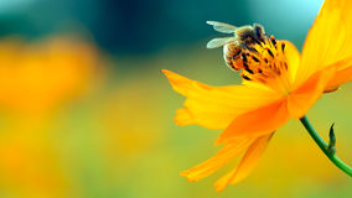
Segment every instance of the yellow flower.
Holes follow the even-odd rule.
[[[216,142],[225,145],[216,155],[199,165],[181,173],[182,176],[186,176],[189,181],[197,181],[213,173],[234,158],[244,152],[245,153],[238,167],[221,178],[214,185],[217,191],[223,190],[227,185],[236,183],[245,178],[256,165],[274,132],[291,118],[298,119],[304,116],[308,110],[323,93],[336,90],[340,85],[352,80],[352,26],[349,25],[352,21],[352,3],[346,0],[326,0],[311,29],[306,39],[301,57],[296,47],[287,41],[276,41],[273,36],[269,37],[257,33],[255,24],[252,28],[253,32],[244,31],[236,34],[238,41],[241,45],[239,54],[234,55],[228,65],[237,70],[242,70],[241,75],[243,79],[242,85],[234,85],[219,87],[215,87],[191,80],[167,70],[163,70],[175,91],[183,95],[187,98],[182,109],[177,109],[175,122],[180,125],[197,124],[209,129],[225,129]]]
[[[2,63],[0,66],[0,104],[1,108],[13,111],[26,112],[31,114],[36,113],[45,112],[61,105],[80,94],[88,88],[98,64],[99,59],[97,51],[92,45],[73,38],[58,37],[54,37],[42,42],[29,44],[16,39],[4,39],[0,41],[0,59]]]

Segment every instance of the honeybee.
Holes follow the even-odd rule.
[[[227,65],[234,70],[238,70],[242,68],[243,64],[246,64],[246,56],[243,56],[243,51],[247,50],[252,51],[256,51],[252,46],[256,44],[261,44],[259,43],[264,42],[269,38],[265,34],[264,28],[260,24],[255,24],[252,26],[247,25],[247,26],[238,27],[225,23],[213,21],[207,21],[207,24],[212,25],[215,30],[219,32],[228,34],[232,34],[234,35],[229,37],[215,38],[211,40],[207,43],[207,48],[210,49],[219,47],[223,46],[223,57]]]

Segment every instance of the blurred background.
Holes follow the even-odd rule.
[[[221,35],[205,24],[205,20],[216,20],[240,26],[256,22],[263,24],[267,32],[279,39],[288,39],[301,49],[307,32],[320,8],[323,0],[271,0],[267,1],[251,0],[233,0],[193,2],[186,0],[127,1],[123,0],[0,0],[0,197],[116,197],[120,198],[157,197],[352,197],[352,180],[330,163],[314,143],[297,120],[292,120],[275,135],[259,164],[250,176],[240,184],[228,187],[224,192],[216,194],[212,186],[214,181],[236,164],[231,164],[219,172],[197,183],[188,183],[185,178],[179,177],[179,172],[195,165],[210,157],[220,149],[212,144],[221,131],[212,131],[196,126],[178,127],[172,121],[175,109],[181,107],[184,98],[174,92],[160,70],[164,68],[212,85],[224,85],[240,83],[239,75],[228,70],[222,61],[222,50],[207,50],[205,46],[208,40]],[[335,122],[339,155],[348,163],[352,164],[352,153],[350,142],[352,138],[351,111],[352,85],[345,85],[341,91],[326,95],[309,111],[308,115],[316,128],[326,138],[330,125]]]

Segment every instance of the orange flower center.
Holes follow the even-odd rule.
[[[290,79],[288,73],[288,67],[287,60],[284,53],[285,51],[285,43],[276,41],[273,35],[269,37],[259,31],[265,31],[262,29],[256,31],[255,25],[253,28],[240,32],[236,33],[238,38],[236,41],[227,43],[224,47],[224,58],[228,66],[233,69],[242,71],[240,74],[244,81],[249,81],[258,82],[267,86],[274,87],[276,90],[279,86],[283,92],[287,93],[290,87]]]

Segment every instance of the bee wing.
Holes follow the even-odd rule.
[[[225,23],[214,21],[207,21],[206,23],[213,26],[214,30],[219,31],[217,32],[228,33],[234,33],[238,28],[238,27]]]
[[[224,45],[229,42],[233,41],[236,39],[233,37],[225,37],[221,38],[215,38],[211,40],[208,42],[206,47],[209,49],[220,47]]]

